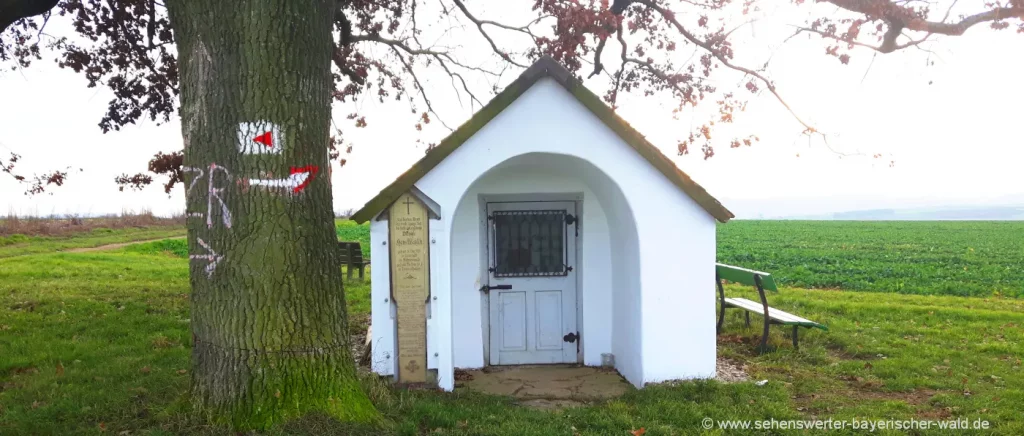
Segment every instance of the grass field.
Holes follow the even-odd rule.
[[[510,399],[463,392],[392,391],[370,376],[363,382],[387,421],[378,429],[348,429],[323,416],[312,416],[268,432],[272,434],[379,433],[414,434],[625,434],[644,427],[648,435],[700,433],[703,417],[715,419],[985,419],[1000,434],[1024,434],[1024,366],[1024,300],[981,293],[976,297],[889,294],[784,288],[771,299],[772,305],[830,325],[830,332],[805,332],[797,352],[778,328],[773,328],[771,342],[780,349],[772,354],[754,355],[751,344],[759,332],[744,328],[739,313],[732,313],[719,340],[719,354],[744,364],[754,380],[770,380],[765,386],[746,383],[693,382],[634,391],[621,398],[556,413],[517,407]],[[183,240],[139,244],[107,252],[37,254],[0,258],[0,434],[227,434],[191,415],[186,406],[190,346],[188,265]],[[733,222],[722,228],[721,244],[760,239],[758,257],[782,247],[773,267],[751,261],[722,260],[777,271],[787,287],[797,280],[786,275],[799,269],[797,250],[840,253],[830,258],[860,258],[855,274],[864,278],[885,267],[885,252],[892,250],[870,231],[838,226],[849,236],[807,235],[816,227],[796,222],[792,231],[777,223]],[[369,306],[369,283],[354,281],[345,287],[353,320],[365,319]],[[971,246],[990,257],[999,252],[1008,266],[1018,265],[1024,253],[1014,258],[982,230],[974,230],[985,243]],[[856,250],[825,250],[834,240],[854,237],[861,234]],[[345,240],[365,240],[365,228],[338,225]],[[954,253],[958,247],[910,240],[900,229],[905,245],[939,245],[934,249]],[[947,289],[916,284],[915,294],[950,293]],[[729,287],[729,294],[751,297],[750,289]],[[973,276],[949,275],[950,279],[971,285]],[[921,265],[941,265],[947,257],[927,258]],[[743,253],[732,247],[720,250],[720,257]],[[806,273],[808,285],[828,280]],[[789,234],[801,235],[802,244],[790,243]],[[920,274],[932,284],[942,276]],[[771,245],[769,228],[780,240]],[[869,287],[857,290],[891,291]]]
[[[21,234],[14,234],[6,236],[0,236],[0,258],[23,255],[54,252],[75,249],[96,247],[105,245],[184,236],[186,232],[182,226],[154,226],[150,227],[113,229],[105,228],[97,228],[81,233],[58,236],[32,236]]]

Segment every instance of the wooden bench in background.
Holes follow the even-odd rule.
[[[369,259],[364,259],[360,244],[359,242],[339,241],[338,244],[340,255],[340,259],[341,265],[347,266],[347,279],[351,280],[353,275],[354,270],[358,269],[358,279],[364,280],[364,268],[371,263]]]
[[[793,326],[792,339],[794,348],[798,348],[798,327],[817,328],[828,331],[827,326],[768,306],[765,293],[765,288],[778,293],[774,279],[767,273],[724,264],[716,264],[716,275],[717,287],[720,298],[720,311],[716,330],[720,333],[724,323],[725,308],[739,308],[745,310],[746,325],[750,327],[750,313],[762,314],[764,318],[763,331],[759,351],[763,352],[767,350],[767,341],[770,324]],[[745,298],[725,298],[722,279],[732,282],[750,285],[757,287],[760,298],[760,303]]]

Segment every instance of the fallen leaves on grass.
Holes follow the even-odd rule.
[[[141,373],[145,374],[149,374],[151,371],[150,365],[149,367],[148,365],[143,367],[140,370]]]
[[[60,361],[59,360],[56,366],[56,374],[58,377],[63,376],[65,372],[65,368],[64,367]]]
[[[165,348],[169,348],[178,345],[178,343],[169,339],[165,336],[161,335],[153,339],[151,342],[152,347],[158,349]]]
[[[643,436],[646,432],[646,431],[644,427],[640,427],[642,428],[636,429],[631,431],[631,434],[634,436]]]

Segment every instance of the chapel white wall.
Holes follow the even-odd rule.
[[[709,215],[551,79],[542,79],[415,184],[440,206],[442,218],[434,224],[444,236],[431,245],[431,266],[434,322],[428,325],[428,347],[441,355],[431,363],[438,368],[440,387],[451,390],[454,385],[453,374],[456,362],[471,367],[482,363],[482,349],[463,344],[467,340],[482,344],[481,327],[463,332],[462,327],[480,319],[480,305],[456,297],[479,290],[479,252],[464,251],[468,239],[479,251],[479,238],[462,234],[460,220],[473,220],[472,214],[463,217],[455,212],[465,197],[479,214],[477,200],[470,188],[488,170],[515,157],[535,152],[572,156],[564,173],[579,180],[599,201],[606,219],[608,246],[625,250],[623,262],[616,261],[610,282],[611,334],[592,350],[610,348],[615,355],[617,369],[634,385],[671,379],[714,376],[715,363],[714,283],[715,223]],[[378,267],[373,269],[374,370],[385,375],[393,373],[375,361],[382,355],[394,352],[394,323],[377,324],[391,307],[381,304],[389,283],[385,267],[380,269],[381,242],[386,239],[386,222],[382,234],[380,224],[371,225],[372,259]],[[599,287],[600,278],[584,278],[580,291],[586,303],[587,287]],[[591,351],[589,339],[585,339],[585,364],[600,362]],[[584,338],[594,317],[584,302]],[[584,261],[600,254],[584,250]],[[450,323],[436,321],[455,314]],[[478,264],[471,268],[462,266],[464,261]],[[586,197],[583,211],[590,212]]]

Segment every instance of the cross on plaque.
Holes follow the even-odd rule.
[[[405,202],[403,202],[407,207],[407,214],[410,214],[411,212],[411,205],[414,204],[416,204],[412,201],[411,197],[407,197]]]
[[[405,369],[411,372],[417,372],[417,370],[421,368],[417,363],[415,360],[410,360],[408,364],[406,365]]]

